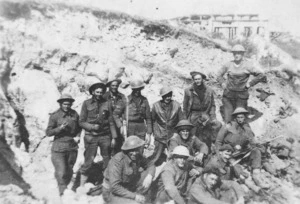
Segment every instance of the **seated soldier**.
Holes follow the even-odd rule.
[[[191,129],[195,126],[187,120],[181,120],[176,126],[175,128],[177,132],[178,133],[174,133],[174,134],[170,140],[169,143],[168,149],[171,154],[174,149],[174,148],[180,145],[187,147],[191,156],[193,157],[196,164],[201,164],[203,163],[203,159],[208,153],[208,148],[206,144],[202,142],[195,136],[190,134]]]
[[[216,168],[205,168],[203,172],[201,177],[197,178],[196,180],[192,185],[190,190],[188,194],[189,200],[188,199],[188,204],[221,204],[232,203],[234,202],[229,202],[223,201],[221,196],[219,195],[218,191],[221,190],[227,190],[232,189],[232,187],[226,183],[220,181],[220,173],[218,169]],[[234,203],[244,203],[243,195],[239,192],[235,192],[237,193],[238,201]]]
[[[230,161],[232,157],[232,154],[234,150],[230,145],[226,144],[219,149],[218,153],[210,158],[205,165],[205,169],[218,169],[220,173],[220,178],[223,182],[233,187],[228,191],[222,191],[221,194],[224,195],[223,198],[228,201],[231,200],[236,200],[235,192],[240,192],[241,187],[237,182],[232,180],[235,178],[239,179],[240,177],[243,178],[243,176],[242,167],[238,164],[232,166]]]
[[[154,165],[147,167],[146,159],[142,157],[145,142],[137,136],[131,136],[127,138],[122,146],[122,151],[116,154],[110,161],[107,168],[104,173],[103,190],[103,198],[106,202],[114,204],[115,203],[131,203],[129,204],[143,203],[146,201],[146,197],[154,176],[155,174],[155,167]]]
[[[189,151],[186,147],[182,146],[178,146],[173,149],[171,160],[169,160],[163,168],[158,181],[158,191],[157,196],[155,202],[157,204],[162,204],[171,201],[175,202],[177,204],[185,204],[186,193],[188,188],[188,184],[191,177],[195,174],[194,170],[187,160],[189,156]]]
[[[214,152],[214,144],[218,133],[222,126],[222,123],[219,121],[210,119],[209,115],[203,112],[197,121],[196,126],[196,133],[195,135],[203,142],[208,146],[209,150],[209,152]]]
[[[260,176],[261,160],[262,160],[261,156],[263,149],[259,144],[254,144],[254,134],[250,126],[246,121],[246,116],[249,112],[243,108],[239,107],[232,113],[234,120],[222,127],[218,134],[215,145],[217,152],[223,144],[227,144],[231,145],[235,150],[234,154],[242,157],[247,154],[249,154],[248,160],[250,160],[251,167],[253,171],[253,178],[258,181]],[[262,188],[268,188],[262,182],[260,184]]]

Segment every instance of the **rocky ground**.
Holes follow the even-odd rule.
[[[221,43],[206,36],[169,25],[165,22],[155,22],[121,13],[110,12],[86,7],[67,6],[63,4],[47,4],[23,1],[9,2],[1,1],[0,29],[2,53],[8,53],[10,62],[2,58],[0,71],[1,85],[0,95],[1,117],[6,119],[6,138],[17,138],[16,128],[12,125],[15,121],[25,127],[29,134],[30,146],[29,153],[17,150],[15,154],[20,161],[17,165],[23,168],[22,177],[31,187],[31,193],[38,202],[58,203],[59,199],[50,158],[51,139],[44,135],[50,113],[58,108],[56,101],[63,92],[71,93],[75,99],[74,108],[79,111],[83,101],[88,98],[88,86],[97,81],[105,82],[116,75],[121,75],[124,88],[132,78],[147,78],[153,73],[152,79],[143,92],[148,98],[151,104],[159,99],[159,90],[164,84],[174,88],[174,99],[182,103],[183,89],[191,83],[189,72],[196,69],[207,74],[209,79],[207,83],[213,87],[216,92],[216,101],[219,120],[222,120],[220,112],[222,90],[215,77],[222,64],[230,60],[232,56],[228,51],[229,45],[225,42]],[[280,143],[272,142],[273,155],[279,155],[278,150],[289,152],[279,159],[273,157],[277,171],[274,175],[266,174],[274,185],[268,192],[269,196],[261,196],[256,200],[254,196],[249,199],[249,203],[300,203],[299,192],[300,131],[299,96],[296,62],[290,54],[280,49],[275,45],[260,38],[256,37],[249,40],[256,48],[255,52],[248,53],[251,60],[258,64],[274,58],[280,62],[280,66],[273,67],[273,63],[262,63],[262,68],[267,74],[268,80],[267,84],[260,84],[250,90],[251,97],[249,101],[252,119],[251,126],[259,140],[265,140],[276,136],[283,135]],[[71,191],[67,193],[65,202],[72,200],[72,203],[96,203],[102,198],[83,196],[82,192],[74,195]],[[4,203],[16,203],[11,198],[8,188],[0,191],[6,199]],[[17,188],[14,195],[16,199],[23,195]],[[264,99],[256,88],[270,96]],[[28,199],[24,193],[23,203],[32,203]],[[129,88],[125,88],[120,91],[129,95]],[[20,149],[24,150],[23,144]]]

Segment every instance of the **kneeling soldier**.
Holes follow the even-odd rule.
[[[110,161],[108,166],[104,173],[103,192],[103,198],[106,202],[111,203],[144,203],[146,199],[145,195],[147,194],[155,174],[155,166],[153,165],[149,167],[147,165],[147,160],[142,156],[145,142],[137,136],[129,136],[125,141],[122,147],[122,152],[117,153]]]

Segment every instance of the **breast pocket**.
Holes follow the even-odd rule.
[[[130,179],[133,174],[133,169],[129,167],[126,167],[126,168],[123,174],[123,182],[126,183],[130,182]]]
[[[89,106],[87,107],[88,117],[90,119],[96,119],[98,114],[98,110],[96,105],[92,105],[94,106]]]

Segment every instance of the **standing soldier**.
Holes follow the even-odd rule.
[[[68,94],[64,94],[56,101],[60,104],[60,108],[58,110],[51,114],[46,132],[47,136],[54,136],[54,140],[51,151],[51,159],[55,169],[55,176],[58,184],[60,196],[61,196],[69,183],[72,177],[73,171],[73,167],[75,163],[77,156],[78,143],[80,138],[80,133],[81,129],[78,122],[79,118],[78,114],[75,110],[71,109],[72,104],[75,100]]]
[[[195,134],[197,125],[197,121],[201,115],[203,113],[204,113],[208,114],[211,120],[216,120],[216,110],[214,98],[214,91],[209,87],[204,84],[204,80],[206,79],[206,75],[202,74],[204,73],[194,71],[190,73],[194,82],[192,86],[188,87],[184,92],[183,109],[186,119],[190,120],[193,125],[195,125],[195,127],[192,131],[193,134]]]
[[[85,130],[84,143],[85,141],[85,151],[84,155],[85,159],[83,164],[80,170],[81,174],[81,185],[85,184],[88,178],[88,171],[92,165],[94,159],[96,155],[98,147],[100,147],[101,155],[103,158],[103,170],[107,167],[110,157],[111,148],[114,148],[116,142],[115,140],[117,136],[116,132],[115,125],[112,115],[111,109],[109,107],[109,103],[102,97],[106,91],[106,86],[102,83],[95,83],[89,88],[89,92],[93,97],[83,102],[80,116],[79,121],[80,126]]]
[[[109,86],[109,91],[104,94],[103,97],[103,98],[109,102],[109,108],[110,106],[112,112],[115,113],[114,110],[115,110],[117,105],[120,105],[125,106],[126,104],[126,100],[125,95],[119,92],[118,90],[119,86],[122,82],[122,80],[120,79],[116,79],[109,81],[106,85],[108,88]],[[121,132],[123,125],[121,121],[122,121],[122,115],[123,113],[118,114],[120,115],[113,114],[114,121],[116,126],[117,126],[117,132],[116,145],[114,149],[114,153],[120,152],[123,141],[123,137],[121,133]]]
[[[152,124],[150,107],[147,98],[142,95],[141,92],[144,88],[145,85],[143,81],[139,80],[134,80],[136,81],[131,81],[130,85],[133,92],[128,96],[128,102],[125,106],[123,105],[118,105],[114,111],[114,115],[119,115],[124,113],[125,121],[122,122],[127,124],[127,135],[135,135],[146,141],[148,144],[150,140],[150,136],[152,133]],[[119,122],[118,126],[122,124]]]
[[[155,167],[148,164],[146,159],[142,157],[145,142],[137,136],[129,136],[125,141],[122,147],[122,152],[117,153],[110,161],[108,166],[104,173],[103,192],[103,198],[107,203],[116,204],[122,203],[126,204],[130,204],[145,203],[147,194],[149,190],[153,180],[155,173]]]
[[[222,98],[224,109],[224,119],[225,123],[230,122],[232,118],[231,115],[234,110],[238,107],[242,107],[247,109],[247,101],[249,97],[248,89],[253,86],[260,82],[265,81],[265,75],[255,66],[250,61],[244,60],[245,48],[241,45],[235,45],[232,50],[233,55],[235,59],[224,65],[218,74],[218,79],[222,84],[222,88],[224,89],[223,96],[223,100]],[[254,74],[255,78],[249,82],[249,76]],[[224,76],[226,73],[227,79],[226,85],[224,82]]]
[[[175,127],[178,123],[184,117],[179,103],[176,101],[172,100],[172,95],[173,93],[171,87],[163,87],[160,91],[161,100],[153,104],[152,112],[153,130],[155,141],[155,148],[154,153],[151,157],[151,162],[155,163],[158,160],[165,149],[169,140],[173,135],[175,131]]]

